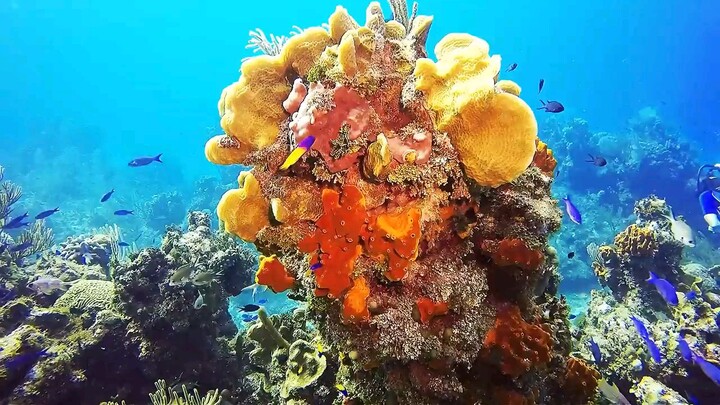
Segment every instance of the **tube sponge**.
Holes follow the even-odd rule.
[[[437,129],[448,133],[468,176],[481,185],[494,187],[510,182],[520,175],[531,164],[535,151],[535,141],[537,137],[537,124],[531,108],[514,94],[495,91],[495,79],[500,69],[500,56],[489,56],[489,47],[486,41],[467,34],[451,34],[440,40],[435,49],[438,63],[425,58],[417,60],[414,73],[416,89],[425,94],[427,106],[437,114],[436,123]],[[503,89],[520,91],[506,82]]]

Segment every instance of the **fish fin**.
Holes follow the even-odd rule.
[[[162,163],[164,162],[160,159],[162,155],[162,153],[159,154],[153,158],[153,160],[158,162]]]
[[[649,278],[645,281],[651,282],[656,281],[658,278],[656,274],[651,271],[649,271]]]

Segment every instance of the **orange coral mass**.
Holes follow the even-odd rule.
[[[367,217],[364,198],[358,188],[353,185],[344,185],[342,195],[333,189],[323,189],[322,196],[323,214],[316,222],[317,228],[313,234],[302,239],[297,247],[304,253],[316,253],[322,266],[314,272],[319,295],[326,293],[332,297],[339,298],[351,285],[351,277],[355,261],[363,251],[359,241],[366,233]]]
[[[535,154],[533,158],[533,164],[546,174],[552,176],[556,167],[557,162],[553,155],[553,151],[547,147],[545,143],[539,140],[536,140],[536,150]]]
[[[587,403],[595,393],[600,375],[597,371],[582,360],[571,356],[568,360],[566,365],[566,369],[562,386],[564,394],[574,403]]]
[[[421,297],[416,302],[416,306],[420,315],[420,319],[423,324],[427,324],[436,316],[444,315],[448,313],[449,309],[447,303],[443,302],[437,302],[425,297]]]
[[[499,365],[503,374],[513,377],[517,377],[530,370],[532,366],[546,363],[550,361],[551,345],[551,335],[539,326],[527,323],[523,319],[517,306],[508,304],[499,306],[494,327],[488,333],[484,341],[485,351],[483,356]]]
[[[370,255],[379,256],[384,256],[388,258],[388,269],[384,276],[392,281],[401,280],[405,275],[409,263],[417,258],[420,238],[420,222],[421,212],[416,208],[412,208],[392,213],[383,213],[378,216],[371,227],[372,233],[367,240],[367,250]]]
[[[295,278],[290,274],[282,263],[278,260],[276,254],[269,257],[261,256],[258,270],[256,274],[256,282],[261,285],[264,285],[270,288],[276,293],[284,291],[292,287],[295,282]]]
[[[370,316],[367,305],[367,300],[370,294],[370,290],[364,277],[361,276],[354,280],[353,286],[347,293],[344,298],[342,314],[345,321],[350,322],[366,321]]]
[[[499,243],[491,256],[494,262],[501,266],[508,266],[513,265],[521,267],[525,269],[535,269],[539,267],[544,260],[544,256],[540,251],[532,250],[520,239],[502,239]]]

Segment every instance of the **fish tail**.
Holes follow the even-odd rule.
[[[162,153],[159,154],[153,158],[153,160],[158,162],[163,163],[161,159],[160,159],[162,155]]]
[[[284,162],[280,168],[280,170],[286,170],[300,159],[300,158],[307,150],[306,148],[298,147],[291,152]]]
[[[652,282],[656,280],[657,280],[657,275],[651,271],[649,271],[649,278],[645,281]]]

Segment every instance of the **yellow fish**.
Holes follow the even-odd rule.
[[[315,140],[315,136],[309,135],[300,141],[295,149],[289,155],[281,166],[279,170],[286,170],[300,159],[311,147]]]

